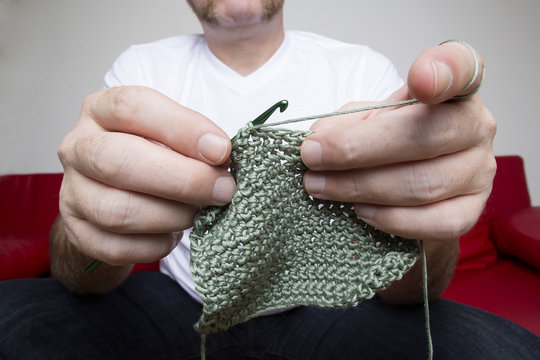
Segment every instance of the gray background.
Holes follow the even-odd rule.
[[[11,173],[55,172],[63,171],[56,155],[56,149],[62,138],[75,125],[82,100],[86,95],[102,87],[103,76],[119,53],[130,45],[177,34],[201,32],[200,26],[184,0],[0,0],[0,174]],[[311,31],[348,42],[367,44],[391,58],[405,79],[410,65],[423,50],[450,38],[465,39],[479,50],[487,64],[486,78],[481,95],[497,119],[499,127],[495,142],[496,155],[518,154],[524,157],[533,204],[540,204],[539,124],[535,107],[539,101],[540,72],[537,67],[540,56],[539,26],[540,0],[504,1],[500,0],[408,1],[357,1],[287,0],[285,7],[285,28]]]

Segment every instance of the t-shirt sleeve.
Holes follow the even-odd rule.
[[[106,74],[104,78],[104,87],[106,88],[120,86],[148,86],[144,78],[140,60],[137,52],[136,47],[132,46],[119,55],[108,72]]]
[[[404,85],[404,83],[397,70],[390,60],[385,56],[377,52],[370,49],[364,60],[365,62],[363,69],[359,75],[358,84],[363,87],[364,92],[361,96],[362,100],[375,101],[381,101],[387,99],[391,94]]]

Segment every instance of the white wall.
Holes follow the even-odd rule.
[[[56,149],[62,138],[73,126],[77,118],[81,102],[85,95],[101,87],[103,75],[117,55],[129,45],[181,33],[201,32],[198,23],[183,0],[0,0],[0,173],[62,171],[56,156]],[[285,12],[286,27],[312,31],[346,41],[368,44],[393,59],[404,78],[412,61],[425,48],[451,38],[462,38],[474,45],[484,56],[487,66],[487,75],[482,92],[484,100],[498,120],[499,128],[495,143],[495,154],[520,154],[525,158],[527,175],[533,203],[540,205],[539,123],[536,107],[540,97],[540,73],[538,61],[540,57],[539,24],[540,0],[474,0],[434,1],[409,0],[367,1],[287,0]]]

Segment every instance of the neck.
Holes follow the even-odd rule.
[[[226,28],[222,26],[203,22],[202,25],[207,43],[212,53],[226,65],[239,74],[243,76],[247,76],[261,67],[265,62],[269,60],[278,49],[282,43],[284,38],[284,32],[282,14],[278,13],[271,19],[262,23],[247,26]]]

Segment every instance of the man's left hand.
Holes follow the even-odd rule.
[[[310,169],[304,176],[304,187],[314,197],[355,203],[355,210],[359,218],[382,231],[409,238],[440,241],[457,239],[474,225],[481,213],[490,193],[496,165],[492,147],[496,129],[494,117],[486,108],[477,94],[460,101],[447,101],[456,96],[470,93],[480,86],[484,66],[480,56],[475,57],[471,49],[461,43],[451,42],[428,49],[416,60],[410,69],[407,83],[383,103],[417,98],[421,104],[384,109],[319,120],[312,128],[315,132],[304,141],[301,151],[303,161]],[[374,103],[351,103],[345,109],[367,106]],[[475,72],[478,65],[478,76],[471,85]]]

